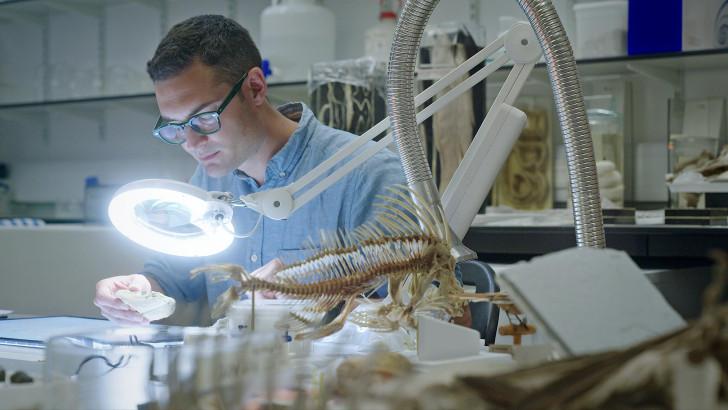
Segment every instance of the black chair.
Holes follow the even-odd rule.
[[[494,292],[500,291],[495,281],[495,271],[487,264],[478,260],[469,260],[459,264],[462,275],[463,284],[467,286],[475,286],[475,291],[479,293]],[[497,306],[491,303],[485,302],[479,302],[477,303],[470,303],[472,322],[471,328],[479,331],[481,336],[485,341],[486,345],[494,344],[498,325],[499,310]]]

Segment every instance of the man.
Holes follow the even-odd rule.
[[[172,144],[178,144],[199,162],[190,183],[209,191],[225,191],[237,196],[288,185],[332,155],[353,138],[351,134],[321,125],[305,105],[296,102],[276,109],[267,100],[268,87],[261,66],[261,57],[248,32],[236,22],[223,16],[205,15],[191,18],[174,26],[160,43],[153,57],[147,64],[161,116],[154,131],[156,137]],[[190,302],[206,298],[211,305],[231,282],[214,283],[205,275],[190,280],[189,273],[191,269],[213,263],[236,263],[260,275],[269,275],[281,266],[280,260],[289,262],[305,258],[306,252],[301,248],[306,238],[317,236],[319,231],[351,230],[371,218],[376,210],[372,205],[375,195],[386,193],[386,188],[395,184],[404,184],[405,180],[399,159],[394,153],[386,150],[377,154],[283,221],[261,218],[252,209],[236,208],[233,222],[238,233],[251,232],[249,237],[236,240],[230,248],[221,254],[203,258],[159,256],[148,262],[141,273],[104,279],[97,283],[95,302],[104,317],[121,324],[147,323],[140,314],[127,308],[114,294],[119,289],[156,290],[176,299]]]

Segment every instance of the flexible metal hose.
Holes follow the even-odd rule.
[[[577,245],[601,248],[605,247],[605,240],[595,162],[590,131],[573,53],[564,29],[553,5],[550,0],[517,0],[527,16],[543,48],[566,149],[569,178],[572,196]],[[417,133],[414,102],[414,71],[421,38],[426,24],[439,0],[407,0],[403,8],[395,32],[389,63],[387,89],[388,109],[394,135],[400,154],[408,184],[427,200],[432,206],[441,207],[439,199],[426,158],[422,142]]]
[[[423,146],[417,132],[416,117],[414,101],[414,74],[420,42],[424,29],[431,14],[440,0],[411,0],[406,2],[402,10],[396,27],[390,55],[387,84],[388,109],[394,137],[397,143],[402,161],[405,174],[410,185],[420,182],[433,180]]]

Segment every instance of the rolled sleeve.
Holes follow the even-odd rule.
[[[206,293],[206,284],[204,275],[199,275],[193,279],[190,275],[191,270],[203,264],[200,258],[186,258],[161,255],[149,260],[145,265],[141,274],[155,280],[160,286],[166,295],[180,301],[193,302],[201,299]]]

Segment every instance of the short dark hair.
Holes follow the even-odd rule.
[[[189,18],[173,26],[159,44],[152,59],[147,62],[147,71],[153,82],[161,81],[175,76],[191,65],[196,58],[204,64],[214,68],[221,81],[233,84],[238,81],[240,77],[252,67],[261,66],[261,57],[258,49],[247,30],[235,21],[220,15],[202,15]]]

